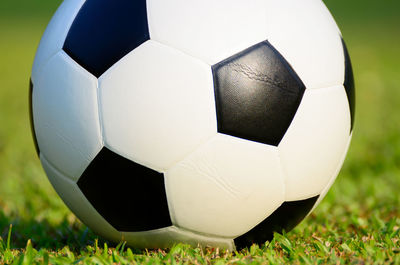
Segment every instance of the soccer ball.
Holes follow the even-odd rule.
[[[99,234],[113,241],[125,241],[131,246],[141,248],[166,248],[178,242],[231,249],[247,247],[254,243],[262,244],[276,232],[289,231],[301,221],[322,199],[334,181],[342,165],[351,139],[354,116],[354,87],[350,60],[339,29],[321,0],[65,0],[53,18],[43,36],[34,61],[31,80],[31,112],[33,132],[41,162],[54,188],[72,211],[89,227]]]

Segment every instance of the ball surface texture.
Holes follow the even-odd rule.
[[[254,243],[262,244],[272,238],[274,232],[289,231],[304,219],[322,200],[338,175],[350,144],[353,127],[355,98],[353,75],[349,55],[336,23],[321,0],[64,0],[48,26],[40,43],[33,66],[30,90],[32,128],[38,154],[46,174],[59,195],[80,220],[100,235],[117,242],[124,240],[134,248],[167,248],[178,242],[231,249],[247,247]]]

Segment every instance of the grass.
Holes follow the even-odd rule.
[[[31,138],[28,117],[28,85],[31,65],[37,44],[52,11],[57,4],[50,1],[41,2],[43,9],[29,2],[23,11],[16,8],[17,1],[6,0],[1,2],[0,21],[0,221],[0,264],[28,264],[32,263],[53,264],[177,264],[283,264],[287,263],[306,264],[400,264],[400,47],[400,29],[397,14],[400,5],[392,0],[385,1],[385,5],[373,0],[359,1],[331,0],[327,2],[339,22],[352,56],[357,86],[357,107],[355,133],[350,151],[343,169],[337,181],[325,199],[312,215],[293,231],[284,235],[276,235],[272,242],[233,253],[215,249],[204,250],[183,245],[178,245],[169,250],[138,250],[126,248],[123,244],[115,245],[100,238],[79,222],[65,206],[49,184],[36,156]],[[27,15],[31,7],[33,11],[41,9],[38,15]]]

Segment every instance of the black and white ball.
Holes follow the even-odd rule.
[[[49,24],[38,49],[33,68],[31,82],[32,125],[40,160],[53,186],[68,206],[83,222],[100,235],[115,241],[126,240],[130,246],[144,248],[168,247],[177,242],[234,249],[265,242],[276,232],[292,229],[319,203],[335,180],[345,157],[351,138],[354,116],[354,87],[350,60],[339,29],[321,0],[65,0]]]

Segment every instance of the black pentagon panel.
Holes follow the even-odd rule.
[[[37,140],[34,124],[33,115],[33,84],[32,80],[30,80],[29,91],[29,107],[30,125],[31,131],[33,138],[35,149],[38,156],[39,156],[40,152]]]
[[[345,78],[344,85],[348,99],[350,108],[351,120],[351,131],[353,130],[355,117],[355,85],[353,71],[350,56],[346,45],[343,39],[342,38],[343,50],[344,48],[345,64]]]
[[[319,196],[318,196],[304,200],[283,203],[274,213],[273,212],[270,216],[248,232],[234,240],[235,244],[238,249],[249,247],[254,243],[259,245],[263,244],[267,241],[272,240],[274,232],[281,233],[284,231],[289,232],[305,218],[315,204]]]
[[[123,232],[134,232],[145,231],[167,227],[172,225],[168,207],[163,174],[150,169],[125,158],[104,147],[88,167],[78,181],[78,185],[88,200],[99,213],[106,220],[117,230]]]
[[[127,54],[150,38],[147,15],[146,0],[86,0],[74,21],[68,34],[63,49],[68,55],[87,70],[97,77],[101,76],[105,72],[114,64]]]
[[[290,65],[268,41],[264,41],[213,66],[213,70],[218,126],[218,132],[262,143],[276,146],[279,144],[291,123],[301,101],[305,90],[305,86]]]

